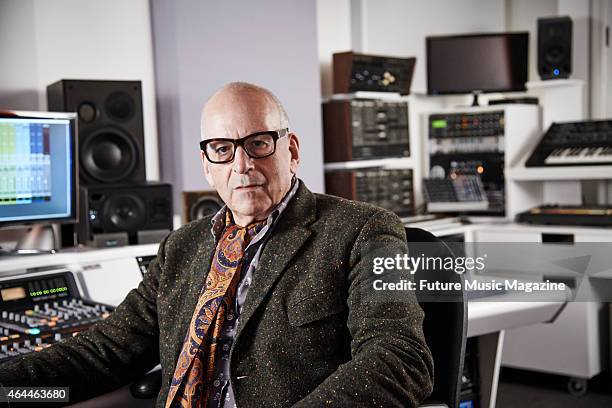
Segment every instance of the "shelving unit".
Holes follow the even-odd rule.
[[[566,180],[600,180],[612,178],[612,165],[603,165],[601,166],[576,166],[554,167],[540,167],[536,168],[520,167],[507,169],[505,175],[507,180],[514,181],[543,181]]]
[[[386,92],[369,92],[359,91],[352,93],[333,94],[323,102],[336,103],[345,102],[353,106],[353,101],[371,101],[397,104],[398,108],[405,105],[409,139],[408,144],[409,156],[401,157],[390,157],[380,158],[356,159],[348,161],[336,161],[341,154],[334,153],[324,165],[324,169],[326,176],[326,187],[328,193],[336,194],[346,197],[351,196],[350,190],[359,190],[360,182],[355,179],[351,181],[351,177],[340,174],[354,171],[355,177],[370,178],[370,175],[363,176],[370,169],[375,170],[411,170],[410,192],[406,192],[405,187],[400,187],[401,192],[395,186],[392,194],[394,198],[399,194],[401,200],[410,200],[410,210],[405,209],[399,212],[397,206],[396,201],[387,208],[401,215],[405,215],[415,210],[415,198],[414,181],[421,175],[415,171],[417,165],[414,160],[415,150],[412,116],[409,107],[411,98],[398,93]],[[355,125],[353,114],[349,107],[349,114],[344,113],[340,123],[350,127]],[[326,133],[325,137],[329,137],[339,130],[336,128],[324,126]],[[389,183],[396,186],[400,183],[406,183],[405,179],[400,182],[397,172],[395,177],[389,179]],[[330,185],[327,175],[332,176],[335,171],[340,179],[334,179]],[[328,111],[331,118],[335,116],[332,112],[338,113],[337,109]],[[394,150],[386,153],[393,154],[398,153]],[[339,184],[349,184],[346,188]],[[381,186],[377,182],[374,186]],[[385,206],[382,201],[379,205]],[[324,121],[326,117],[324,109]],[[363,117],[360,121],[366,121]],[[327,142],[323,145],[327,147]],[[362,189],[364,184],[360,184]]]
[[[356,160],[349,162],[339,162],[327,163],[323,166],[326,171],[337,170],[342,170],[373,167],[392,168],[414,168],[414,163],[413,158],[407,157],[405,158],[390,158],[366,160]]]

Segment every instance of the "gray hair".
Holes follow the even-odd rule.
[[[277,97],[268,89],[251,83],[240,81],[234,81],[236,82],[231,82],[225,85],[213,94],[207,101],[206,104],[217,95],[223,92],[230,91],[239,93],[244,91],[257,93],[263,95],[271,101],[276,106],[279,116],[279,128],[283,129],[286,128],[290,128],[290,124],[288,114]],[[203,128],[203,116],[202,118],[201,129]]]

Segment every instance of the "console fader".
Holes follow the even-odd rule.
[[[74,336],[99,321],[108,317],[113,308],[110,306],[94,302],[81,298],[72,273],[67,271],[27,277],[14,277],[0,280],[0,362],[22,354],[39,351],[65,338]]]

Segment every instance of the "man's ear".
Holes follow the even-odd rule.
[[[292,174],[296,174],[298,167],[300,159],[300,151],[299,153],[300,144],[298,136],[294,133],[290,133],[289,138],[289,149],[291,156],[290,169]]]
[[[200,152],[205,177],[209,185],[214,188],[214,183],[210,170],[210,163],[207,159],[203,151]]]

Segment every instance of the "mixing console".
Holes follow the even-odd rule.
[[[39,351],[65,338],[74,336],[99,321],[106,318],[112,310],[112,307],[86,300],[81,298],[71,272],[58,272],[31,277],[9,278],[0,280],[0,362],[18,355]]]

